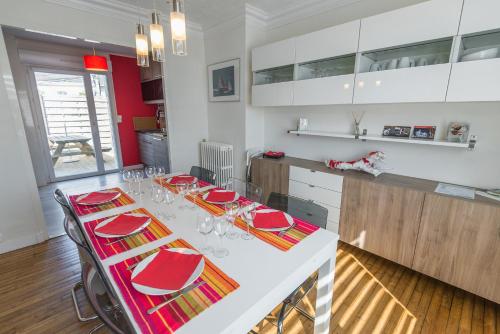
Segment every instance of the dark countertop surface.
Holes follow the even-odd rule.
[[[363,172],[350,170],[346,171],[334,170],[327,167],[324,162],[310,160],[292,157],[286,157],[279,159],[272,159],[259,157],[258,159],[264,159],[276,163],[289,165],[317,171],[339,175],[347,177],[353,177],[380,184],[392,186],[403,187],[434,194],[482,204],[494,205],[500,207],[500,201],[493,200],[476,194],[475,199],[471,200],[459,197],[448,196],[434,192],[439,182],[435,181],[388,173],[384,173],[376,177]],[[482,189],[476,188],[477,191]]]

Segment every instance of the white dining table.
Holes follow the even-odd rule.
[[[189,321],[175,332],[179,334],[212,334],[247,333],[313,273],[318,271],[318,276],[314,334],[328,334],[333,296],[333,285],[338,235],[320,228],[287,251],[283,251],[257,238],[248,241],[240,238],[234,240],[224,239],[224,245],[229,251],[229,255],[221,259],[210,254],[206,256],[226,274],[239,283],[240,287]],[[171,235],[99,261],[107,279],[111,284],[123,310],[129,322],[137,333],[141,332],[120,291],[112,278],[109,267],[130,258],[154,249],[169,242],[182,238],[198,249],[204,245],[203,236],[196,231],[197,214],[206,210],[197,206],[193,209],[179,209],[179,202],[187,199],[179,199],[170,206],[163,204],[159,206],[161,214],[175,214],[175,220],[156,217],[173,232]],[[143,185],[144,195],[131,195],[136,203],[95,213],[78,218],[79,223],[83,225],[91,221],[143,207],[155,215],[159,207],[152,201],[148,191],[149,180],[144,180]],[[66,195],[79,194],[109,188],[110,184],[99,189],[83,185],[70,191]],[[217,246],[218,239],[215,235],[211,235],[208,242],[213,246]],[[127,184],[117,184],[122,190],[127,190]]]

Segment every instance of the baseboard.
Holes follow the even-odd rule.
[[[0,254],[2,254],[13,251],[18,249],[37,244],[47,239],[43,237],[43,232],[41,232],[36,234],[23,237],[12,240],[7,240],[0,243]]]

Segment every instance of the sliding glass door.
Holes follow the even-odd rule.
[[[101,174],[117,170],[120,166],[119,152],[116,145],[115,130],[107,77],[106,74],[41,69],[33,70],[33,79],[38,96],[39,106],[39,114],[37,118],[44,127],[39,127],[41,140],[47,143],[46,164],[49,168],[50,182]]]

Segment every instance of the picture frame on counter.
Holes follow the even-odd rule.
[[[412,138],[416,139],[431,140],[435,140],[436,126],[414,126],[413,129],[412,134]]]
[[[240,59],[234,59],[214,64],[208,66],[209,102],[227,102],[240,101]]]

